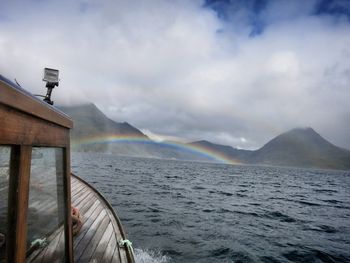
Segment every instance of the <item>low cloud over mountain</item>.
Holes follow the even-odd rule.
[[[230,146],[222,145],[203,140],[190,143],[184,143],[171,141],[157,142],[151,140],[138,129],[127,123],[118,123],[108,118],[93,104],[86,104],[84,105],[69,107],[59,107],[72,118],[74,122],[74,127],[71,135],[73,150],[82,151],[87,151],[108,152],[121,155],[131,156],[188,160],[222,162],[246,164],[309,167],[331,169],[350,169],[350,151],[337,147],[326,140],[311,128],[298,128],[284,133],[274,138],[256,151],[237,149]]]

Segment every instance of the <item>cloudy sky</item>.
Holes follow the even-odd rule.
[[[33,93],[45,93],[44,84],[41,79],[44,66],[60,69],[60,86],[52,92],[55,103],[68,105],[92,101],[111,118],[117,121],[126,121],[156,138],[178,138],[186,141],[204,139],[241,148],[254,149],[259,148],[275,135],[296,127],[312,127],[323,136],[337,145],[350,149],[350,1],[346,0],[221,0],[175,0],[45,1],[40,0],[24,1],[3,0],[0,9],[0,74],[12,79],[16,78],[21,85]]]

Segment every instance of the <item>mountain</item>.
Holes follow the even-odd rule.
[[[249,158],[249,163],[254,163],[268,165],[294,166],[303,167],[315,167],[329,169],[350,169],[350,151],[337,147],[326,140],[311,128],[297,128],[282,134],[274,138],[258,150],[253,152]]]
[[[149,138],[139,130],[126,122],[120,123],[114,121],[105,116],[93,103],[92,103],[69,107],[63,107],[61,106],[58,108],[64,112],[73,119],[74,123],[74,127],[72,133],[72,139],[88,136],[98,135],[102,133],[105,134],[113,134],[146,138]]]
[[[199,147],[201,148],[217,154],[220,154],[224,156],[228,159],[238,160],[238,161],[242,162],[246,162],[246,161],[249,157],[251,155],[252,151],[239,149],[229,146],[218,144],[213,143],[205,140],[199,140],[201,141],[197,141],[189,143],[188,142],[189,145]]]
[[[185,160],[208,160],[193,153],[183,150],[184,145],[180,143],[170,142],[157,143],[151,140],[139,130],[126,122],[119,123],[110,119],[93,104],[89,103],[76,106],[67,107],[59,106],[58,108],[69,116],[74,121],[74,126],[71,132],[71,142],[73,151],[82,151],[105,152],[114,153],[119,155],[141,157],[161,158]],[[117,143],[110,140],[118,141]]]
[[[74,127],[71,133],[72,145],[72,150],[81,151],[110,152],[121,155],[143,157],[204,161],[216,161],[211,157],[218,156],[224,159],[245,164],[289,166],[331,169],[339,169],[350,170],[350,151],[336,146],[326,140],[311,128],[298,128],[284,133],[274,138],[259,149],[254,151],[238,149],[229,146],[217,144],[204,140],[192,142],[187,144],[175,142],[165,142],[159,143],[151,140],[139,130],[126,122],[119,123],[110,119],[99,110],[93,103],[70,107],[58,107],[64,112],[72,118],[74,122]],[[119,143],[115,143],[107,139],[106,135],[112,135]],[[125,140],[122,138],[132,138]],[[206,155],[200,153],[210,153]]]
[[[103,113],[92,103],[79,105],[68,107],[59,106],[58,108],[69,116],[74,121],[74,126],[71,132],[71,137],[73,148],[73,150],[82,151],[100,151],[104,152],[109,151],[115,152],[113,148],[112,150],[109,143],[101,143],[105,135],[126,136],[140,138],[145,140],[149,140],[149,138],[136,128],[126,122],[119,123],[110,119]],[[140,147],[135,148],[133,144],[126,144],[119,145],[119,151],[128,155],[134,155],[140,152]],[[93,138],[96,137],[102,137],[100,143],[89,143],[81,144],[77,143],[80,139],[84,138],[88,140],[87,138]]]
[[[229,146],[214,144],[207,141],[199,141],[191,143],[193,145],[197,145],[214,152],[223,154],[227,158],[240,161],[241,163],[259,165],[288,166],[312,168],[333,169],[339,169],[350,170],[350,151],[345,149],[340,148],[332,144],[326,140],[311,128],[295,128],[276,137],[267,143],[261,148],[255,151],[241,150]]]

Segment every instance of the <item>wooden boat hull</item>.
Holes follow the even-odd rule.
[[[83,225],[79,232],[73,239],[74,262],[134,262],[134,258],[132,252],[128,246],[119,246],[118,242],[125,239],[126,237],[120,222],[112,207],[99,192],[83,180],[72,174],[71,181],[71,194],[72,206],[78,208],[83,220]],[[48,239],[48,246],[33,252],[27,260],[27,262],[60,262],[59,256],[64,248],[63,241],[63,227],[52,234]]]

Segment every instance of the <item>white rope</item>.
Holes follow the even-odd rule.
[[[134,252],[133,251],[132,242],[127,239],[120,239],[118,243],[120,247],[124,247],[125,246],[129,248],[131,251],[133,255]]]

